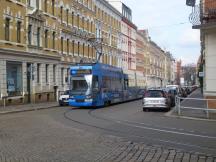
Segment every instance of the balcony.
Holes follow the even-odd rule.
[[[189,17],[189,19],[192,24],[194,29],[207,28],[216,27],[216,1],[214,0],[205,0],[204,2],[194,7],[193,8],[192,12]]]

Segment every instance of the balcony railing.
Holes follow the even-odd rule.
[[[205,1],[203,0],[203,3],[199,3],[201,4],[195,6],[194,8],[193,6],[192,12],[189,17],[190,22],[194,25],[192,26],[206,25],[204,24],[216,23],[216,0],[205,0]]]

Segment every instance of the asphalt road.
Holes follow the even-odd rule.
[[[59,161],[135,161],[212,161],[216,161],[216,122],[191,120],[164,116],[168,112],[158,111],[142,112],[141,100],[137,101],[130,102],[97,109],[85,109],[66,107],[58,107],[50,109],[28,112],[9,114],[0,116],[0,161]]]
[[[147,144],[160,145],[167,147],[173,147],[178,149],[182,149],[187,151],[207,153],[216,155],[216,122],[191,120],[169,117],[165,116],[166,112],[158,110],[147,112],[143,112],[142,109],[141,100],[138,101],[130,102],[99,109],[69,109],[64,112],[64,118],[76,124],[82,129],[88,129],[88,131],[97,131],[109,134],[126,138],[131,141],[142,142]]]

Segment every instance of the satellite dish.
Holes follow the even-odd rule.
[[[196,3],[196,0],[186,0],[186,5],[189,6],[194,7]]]

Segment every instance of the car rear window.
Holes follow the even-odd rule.
[[[148,91],[145,93],[145,97],[150,97],[154,98],[161,97],[165,97],[164,93],[161,91]]]

